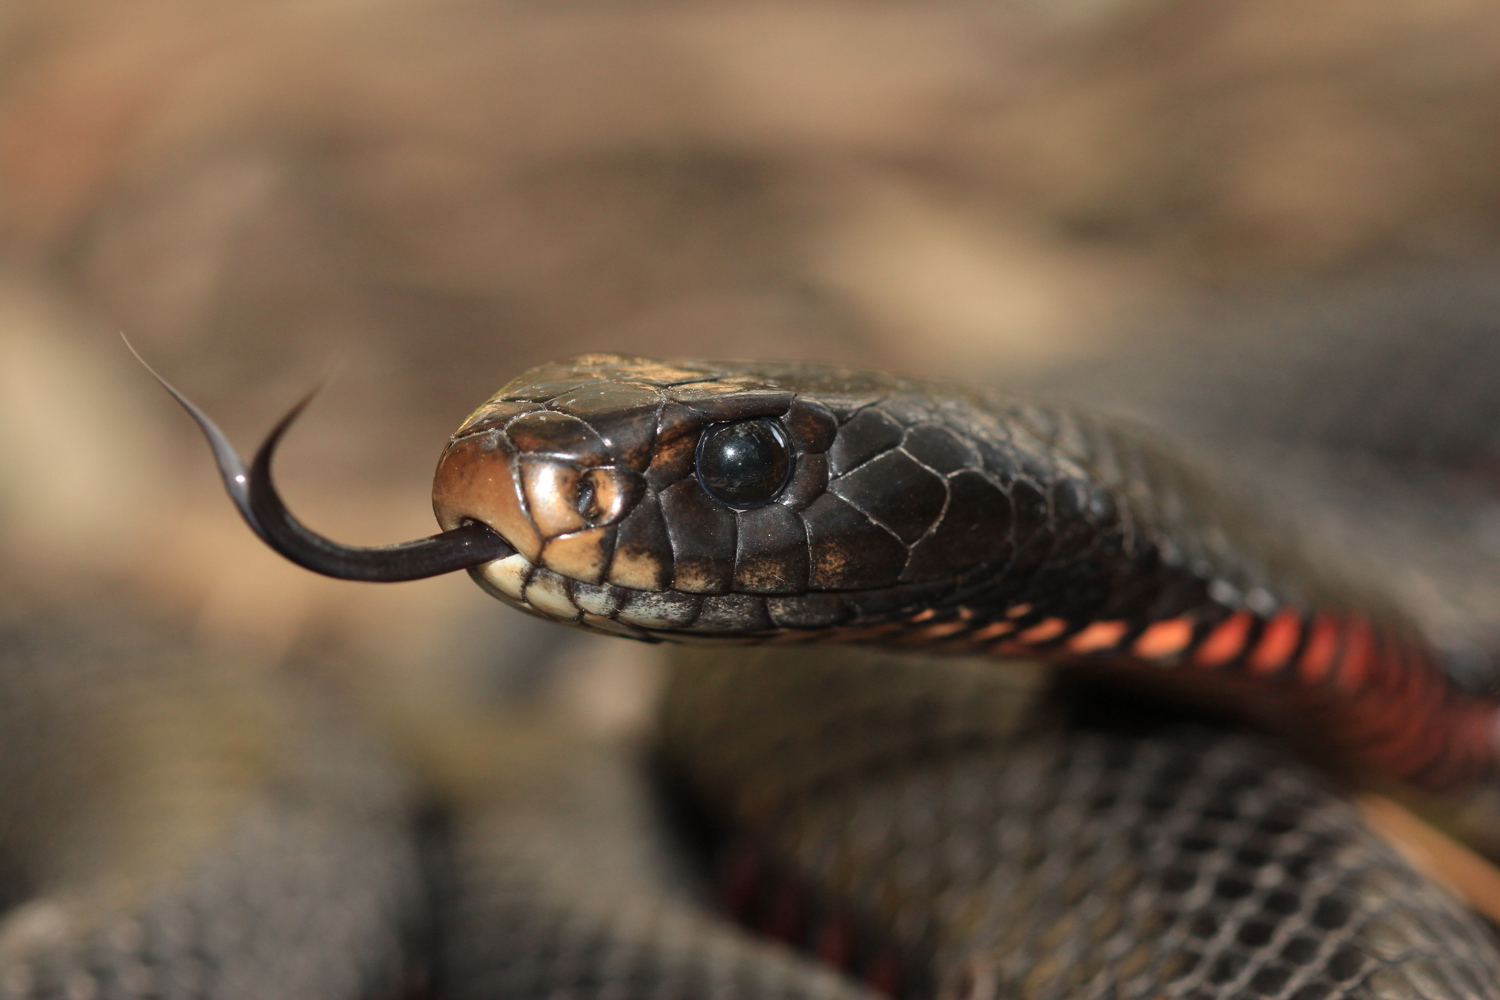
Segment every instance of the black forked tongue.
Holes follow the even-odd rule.
[[[318,391],[314,390],[295,405],[272,429],[248,469],[226,436],[204,412],[152,369],[126,340],[127,345],[138,360],[193,418],[211,446],[227,492],[251,530],[276,552],[304,568],[334,578],[374,582],[397,582],[431,577],[474,566],[513,554],[515,550],[488,526],[475,522],[426,538],[385,546],[365,547],[338,544],[306,528],[289,512],[275,487],[270,469],[274,450],[287,430]]]

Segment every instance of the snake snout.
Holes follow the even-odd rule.
[[[583,613],[575,585],[602,585],[615,559],[619,523],[637,506],[647,489],[639,473],[615,464],[591,464],[604,455],[531,454],[520,451],[510,435],[489,431],[456,439],[442,455],[434,483],[434,508],[441,525],[477,521],[490,527],[515,549],[515,553],[477,568],[476,575],[485,587],[509,600],[554,617],[576,620]]]

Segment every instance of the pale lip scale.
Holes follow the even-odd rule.
[[[519,552],[481,565],[473,574],[486,590],[507,603],[542,617],[636,638],[644,638],[646,633],[640,630],[663,629],[683,626],[679,605],[669,600],[651,601],[648,594],[635,594],[636,599],[623,606],[617,588],[584,584],[567,578],[548,568],[536,565]]]

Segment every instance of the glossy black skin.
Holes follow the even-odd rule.
[[[597,354],[534,369],[512,381],[466,421],[449,446],[569,463],[579,469],[606,467],[639,479],[639,501],[608,530],[611,566],[623,556],[646,555],[660,567],[650,583],[573,579],[565,585],[611,610],[604,616],[639,636],[764,636],[778,631],[855,633],[873,626],[922,626],[962,619],[955,641],[1009,615],[1020,627],[1051,618],[1065,619],[1068,634],[1100,619],[1125,619],[1136,632],[1155,621],[1188,614],[1205,630],[1250,600],[1264,614],[1285,602],[1329,604],[1328,588],[1287,554],[1290,547],[1233,516],[1233,508],[1182,467],[1112,426],[1000,396],[915,380],[814,365],[661,363]],[[786,488],[764,506],[739,510],[708,495],[695,469],[695,446],[709,426],[757,418],[777,421],[795,449],[794,473]],[[453,528],[470,516],[462,492],[445,488],[439,467],[439,521]],[[647,627],[632,622],[631,607],[645,602],[663,612]]]

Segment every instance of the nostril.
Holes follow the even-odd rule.
[[[587,475],[581,478],[577,488],[576,507],[581,516],[591,524],[597,524],[603,513],[599,503],[598,490],[595,484],[595,477]]]
[[[595,527],[612,524],[624,518],[639,500],[644,488],[644,481],[633,471],[615,466],[604,466],[590,469],[581,476],[577,486],[576,504],[579,513]]]

